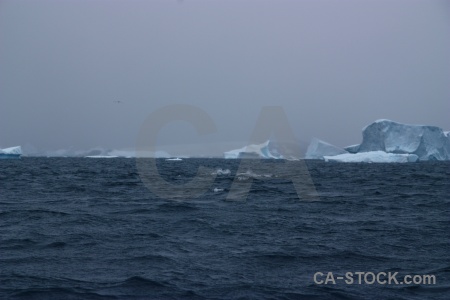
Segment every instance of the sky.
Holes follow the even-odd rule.
[[[314,0],[309,1],[259,0],[174,1],[168,0],[137,1],[67,0],[0,0],[0,147],[23,145],[27,150],[88,149],[99,147],[113,149],[130,149],[135,147],[140,128],[151,114],[167,105],[186,104],[198,107],[211,117],[217,128],[215,133],[199,137],[193,126],[181,121],[173,122],[160,131],[157,142],[161,145],[179,145],[191,143],[217,143],[248,140],[263,106],[282,106],[295,135],[304,142],[316,137],[341,147],[361,142],[361,128],[378,119],[390,119],[401,123],[435,125],[450,131],[450,2],[429,0],[360,0],[356,1]]]

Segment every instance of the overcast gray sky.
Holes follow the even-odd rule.
[[[0,146],[31,145],[42,150],[75,148],[86,149],[98,146],[117,149],[134,147],[139,129],[145,118],[154,110],[169,104],[184,103],[195,105],[206,111],[215,121],[218,131],[211,136],[198,139],[194,130],[180,122],[167,127],[161,134],[160,143],[185,143],[190,140],[219,141],[247,140],[254,126],[261,107],[265,105],[282,105],[296,134],[302,141],[317,137],[339,146],[361,142],[361,128],[380,117],[407,123],[435,125],[450,131],[450,1],[379,0],[375,1],[249,1],[199,1],[193,0],[175,1],[48,1],[2,1],[0,7]]]

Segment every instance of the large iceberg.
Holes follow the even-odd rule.
[[[279,159],[282,159],[283,157],[273,146],[273,144],[269,140],[261,144],[253,144],[246,146],[242,148],[224,152],[224,158],[228,159],[251,158]]]
[[[22,154],[22,151],[21,146],[15,146],[17,147],[13,147],[2,149],[0,149],[0,159],[15,158],[20,158]]]
[[[313,138],[313,139],[308,147],[306,152],[305,159],[324,159],[324,156],[331,156],[348,153],[347,151],[331,144],[325,142],[319,139],[315,138]]]
[[[450,140],[448,136],[441,128],[435,126],[413,125],[403,124],[388,120],[378,120],[363,129],[363,140],[359,147],[358,152],[383,151],[388,153],[405,154],[416,154],[421,161],[428,160],[446,160],[450,159]]]
[[[401,154],[387,153],[383,151],[372,151],[368,152],[363,152],[354,154],[350,153],[343,154],[332,156],[324,156],[324,160],[328,162],[356,162],[379,163],[384,163],[388,162],[393,163],[398,163],[415,162],[418,160],[418,156],[414,154]]]
[[[450,133],[436,126],[414,125],[405,124],[383,119],[375,122],[363,128],[363,139],[362,143],[346,147],[342,149],[317,139],[313,140],[308,148],[305,159],[323,159],[327,161],[352,162],[406,162],[436,160],[450,160]]]

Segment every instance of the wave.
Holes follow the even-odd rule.
[[[80,291],[80,289],[70,288],[31,288],[20,291],[14,292],[9,292],[8,298],[13,299],[47,299],[51,300],[53,299],[57,300],[62,299],[85,299],[89,300],[106,299],[117,299],[117,297],[110,295],[102,295],[94,292],[84,291]]]
[[[220,168],[216,169],[213,173],[212,171],[211,175],[231,175],[231,171],[228,169],[223,170],[222,168]]]

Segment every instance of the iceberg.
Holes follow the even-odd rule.
[[[343,149],[332,145],[318,139],[314,139],[309,146],[306,154],[305,159],[323,159],[327,161],[352,162],[408,162],[434,160],[450,160],[450,132],[444,131],[440,128],[435,126],[417,125],[404,124],[384,119],[380,119],[365,127],[362,130],[363,139],[362,143],[348,146]]]
[[[135,151],[129,150],[112,150],[107,153],[107,156],[113,156],[125,158],[132,158],[136,157]]]
[[[348,152],[351,153],[357,153],[360,147],[360,144],[354,144],[356,145],[351,145],[343,148]]]
[[[328,162],[356,162],[379,163],[398,163],[415,162],[418,160],[418,156],[414,154],[401,154],[387,153],[383,151],[371,151],[369,152],[362,152],[354,154],[350,153],[337,155],[333,156],[325,156],[324,160]]]
[[[253,144],[246,146],[242,148],[224,152],[224,158],[229,159],[252,158],[275,159],[283,159],[283,156],[276,151],[273,146],[270,140],[269,140],[261,144]]]
[[[325,142],[319,139],[315,138],[313,138],[310,144],[307,149],[305,157],[305,159],[324,159],[324,156],[331,156],[348,153],[347,151],[331,144]]]
[[[415,125],[403,124],[389,120],[383,119],[374,122],[363,129],[363,140],[357,152],[383,151],[387,153],[404,154],[413,154],[417,155],[420,161],[433,160],[450,160],[450,140],[447,134],[440,128],[435,126]]]
[[[119,158],[117,157],[126,158],[132,158],[136,156],[135,151],[129,150],[106,150],[102,148],[98,147],[90,150],[87,152],[79,152],[77,156],[82,156],[90,158]]]
[[[0,149],[0,159],[9,159],[20,158],[22,154],[22,151],[21,146],[15,146],[17,147],[13,147],[2,149]]]
[[[164,159],[167,161],[182,161],[182,159],[177,157],[175,158],[170,158]]]

